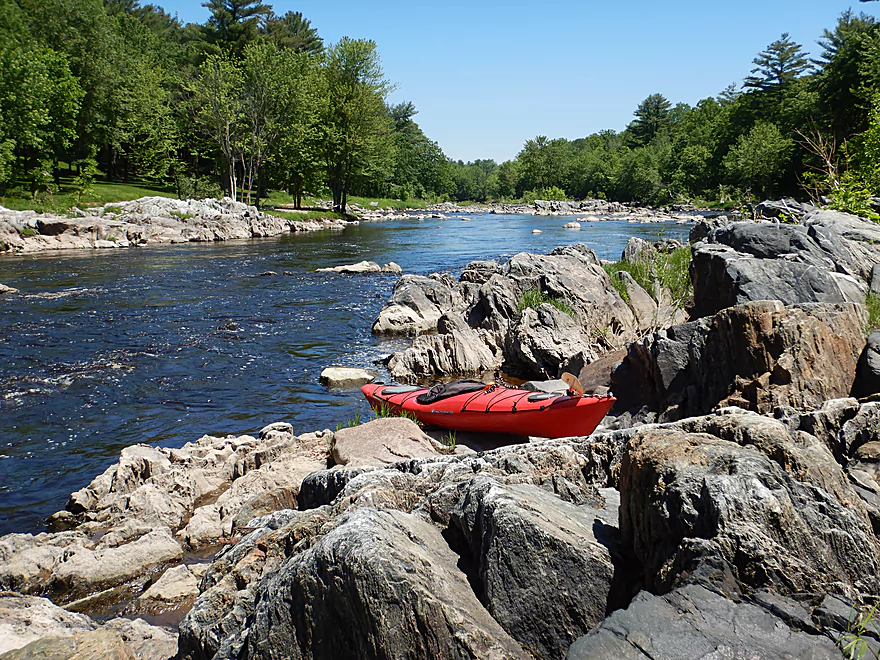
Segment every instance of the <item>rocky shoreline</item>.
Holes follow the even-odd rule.
[[[14,211],[0,207],[0,254],[29,254],[53,250],[126,248],[158,244],[172,244],[221,241],[276,236],[284,234],[325,230],[342,230],[353,222],[329,218],[318,220],[289,220],[262,212],[255,207],[227,198],[220,200],[180,200],[158,197],[145,197],[134,201],[114,203],[87,212],[76,209],[68,217],[51,214],[39,214],[33,211]]]
[[[356,427],[299,434],[287,423],[272,423],[254,436],[203,437],[176,450],[138,445],[122,450],[118,462],[80,491],[50,521],[50,532],[0,536],[0,658],[79,657],[214,659],[407,657],[536,658],[840,658],[864,608],[876,604],[880,586],[880,331],[869,334],[866,294],[880,288],[880,226],[847,214],[806,208],[795,224],[704,220],[690,232],[692,298],[683,304],[660,278],[643,287],[625,268],[686,247],[632,240],[614,269],[584,245],[566,246],[547,255],[517,254],[505,263],[471,262],[461,275],[402,276],[372,328],[378,334],[414,335],[411,347],[390,357],[389,371],[400,380],[437,379],[501,367],[512,376],[543,379],[574,371],[588,392],[614,392],[618,403],[598,431],[588,438],[531,439],[485,452],[439,443],[406,418],[379,419]],[[880,651],[880,635],[870,625],[859,639],[873,652]],[[537,290],[541,299],[523,307],[524,296]],[[152,624],[179,621],[177,629]]]

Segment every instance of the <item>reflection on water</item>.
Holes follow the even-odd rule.
[[[559,245],[585,241],[603,258],[616,260],[630,235],[686,237],[687,225],[636,225],[618,221],[586,223],[579,232],[561,228],[571,218],[481,215],[466,223],[457,218],[397,221],[353,227],[340,234],[327,232],[237,242],[0,259],[0,282],[20,289],[23,295],[0,298],[0,533],[37,530],[46,516],[63,507],[69,493],[83,486],[117,459],[120,448],[139,442],[179,446],[204,434],[254,433],[268,423],[287,419],[299,433],[331,427],[369,409],[358,392],[328,392],[317,383],[320,371],[329,364],[376,367],[375,362],[403,344],[374,339],[369,328],[397,279],[386,276],[355,276],[313,273],[315,269],[368,259],[383,263],[395,260],[407,273],[457,272],[473,259],[504,259],[520,251],[547,252]],[[258,276],[268,270],[292,275]]]

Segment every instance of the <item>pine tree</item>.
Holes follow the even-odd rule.
[[[780,38],[772,43],[753,60],[755,67],[751,71],[751,75],[745,78],[743,87],[765,91],[775,88],[780,88],[811,69],[809,61],[801,46],[790,39],[788,33],[783,33]]]
[[[279,17],[270,14],[265,23],[265,32],[279,50],[292,50],[296,52],[319,53],[323,50],[323,42],[316,29],[312,27],[310,21],[304,18],[301,12],[289,12]]]
[[[634,113],[636,120],[631,123],[628,128],[633,143],[637,146],[648,144],[654,137],[670,124],[671,120],[670,115],[671,104],[662,94],[652,94],[641,102]]]
[[[270,16],[272,12],[271,7],[264,4],[259,0],[209,0],[201,5],[210,10],[211,16],[203,28],[204,36],[209,43],[217,46],[223,51],[240,57],[247,43],[257,38],[259,34],[261,19]]]

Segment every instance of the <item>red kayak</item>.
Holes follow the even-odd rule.
[[[377,410],[387,408],[394,413],[407,412],[424,424],[454,430],[513,434],[551,438],[586,436],[593,432],[615,402],[613,397],[582,396],[572,393],[551,393],[537,392],[497,385],[488,385],[474,381],[461,381],[456,383],[442,384],[430,389],[410,386],[365,385],[361,389],[372,407]]]

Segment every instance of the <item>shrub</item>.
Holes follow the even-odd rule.
[[[179,211],[171,211],[169,214],[182,220],[194,218],[195,216],[191,214]]]
[[[26,237],[32,237],[37,235],[38,233],[36,230],[28,226],[26,226],[21,228],[19,232],[21,236]]]
[[[624,300],[629,302],[625,287],[620,274],[621,270],[628,272],[639,285],[651,295],[655,295],[655,281],[670,293],[673,305],[683,309],[690,299],[693,291],[689,268],[692,256],[690,246],[686,246],[667,253],[654,253],[651,257],[634,261],[622,261],[603,265],[611,280],[612,284]]]
[[[880,296],[872,293],[868,292],[866,296],[865,305],[868,315],[867,324],[865,329],[867,334],[877,329],[880,329]]]
[[[550,296],[539,289],[536,288],[525,291],[518,301],[517,306],[519,312],[521,313],[528,308],[536,309],[542,304],[550,304],[566,314],[570,316],[574,315],[572,308],[565,303],[562,299]]]

